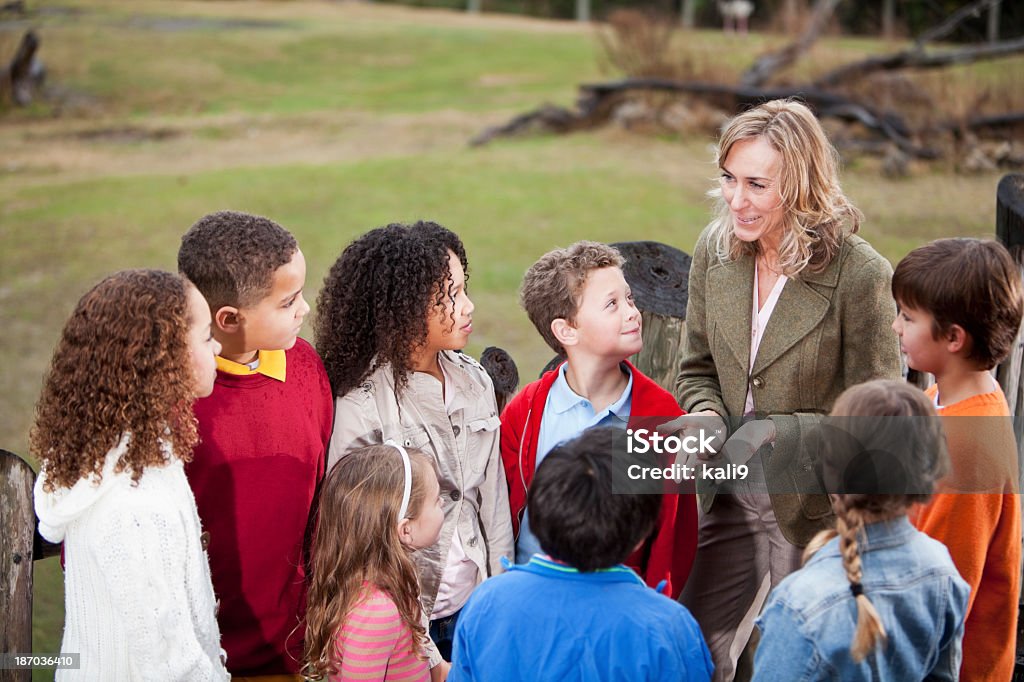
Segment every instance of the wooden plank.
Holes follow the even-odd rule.
[[[0,622],[0,651],[11,653],[32,653],[32,569],[36,520],[33,507],[34,472],[22,458],[0,449]],[[26,670],[0,670],[0,682],[29,682],[33,671]]]

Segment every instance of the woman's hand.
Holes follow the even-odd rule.
[[[726,463],[739,465],[747,463],[762,446],[773,443],[776,436],[776,428],[774,422],[770,419],[759,419],[747,422],[734,432],[732,436],[725,442],[721,453]]]
[[[676,463],[680,465],[693,466],[696,460],[708,461],[716,457],[725,443],[728,432],[723,418],[711,409],[684,415],[673,420],[659,425],[658,432],[665,436],[676,434],[680,437],[692,436],[703,442],[709,435],[711,442],[710,453],[699,447],[696,454],[689,454],[682,450],[678,453]]]

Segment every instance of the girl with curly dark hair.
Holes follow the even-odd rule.
[[[178,275],[154,270],[128,270],[108,277],[83,296],[63,329],[38,405],[30,440],[32,451],[42,463],[34,494],[40,532],[49,542],[64,543],[66,578],[65,629],[61,651],[81,653],[79,669],[59,672],[63,680],[138,679],[148,675],[168,680],[228,680],[222,657],[210,575],[197,512],[184,472],[197,438],[191,403],[212,391],[220,345],[212,337],[210,309],[197,289]]]
[[[390,440],[433,456],[437,466],[445,518],[439,542],[416,553],[424,609],[430,618],[433,643],[428,652],[433,674],[443,672],[442,659],[450,659],[450,644],[456,618],[476,584],[501,570],[501,556],[511,557],[513,543],[506,482],[499,452],[499,420],[492,382],[479,363],[462,353],[472,329],[473,306],[466,289],[467,258],[461,240],[452,232],[433,222],[393,224],[370,231],[349,244],[331,269],[320,293],[314,334],[336,398],[335,423],[329,450],[328,469],[353,450]]]

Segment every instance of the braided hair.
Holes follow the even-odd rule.
[[[811,540],[804,553],[805,562],[834,537],[838,537],[840,554],[852,596],[857,605],[857,626],[850,650],[854,660],[859,663],[878,646],[887,643],[887,633],[880,616],[864,589],[860,544],[865,537],[865,524],[904,515],[913,504],[929,501],[935,483],[950,467],[942,429],[931,401],[918,389],[903,381],[876,380],[852,387],[839,396],[830,415],[850,437],[840,444],[824,448],[821,462],[826,486],[831,492],[832,504],[836,517],[835,527],[821,532]],[[865,472],[879,463],[873,456],[880,452],[884,458],[898,452],[902,463],[899,467],[902,479],[897,486],[876,483],[865,485]],[[919,419],[864,419],[867,417],[919,417]]]

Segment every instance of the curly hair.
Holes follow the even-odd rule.
[[[585,284],[592,271],[609,267],[622,267],[624,260],[618,250],[606,244],[583,240],[564,248],[549,251],[530,267],[525,274],[519,292],[520,302],[543,339],[557,354],[565,356],[565,349],[552,332],[551,323],[556,319],[564,319],[573,324],[580,305]]]
[[[726,124],[719,141],[716,161],[720,166],[725,163],[733,146],[743,140],[762,138],[781,156],[779,189],[785,212],[779,249],[779,264],[783,274],[792,277],[806,268],[811,272],[818,272],[826,268],[838,252],[846,235],[857,233],[863,215],[847,198],[841,188],[838,175],[839,157],[815,116],[807,106],[797,100],[772,100],[738,115]],[[730,209],[722,197],[721,188],[715,188],[708,193],[716,202],[715,216],[712,221],[712,241],[721,260],[733,260],[745,255],[755,255],[759,247],[756,243],[747,243],[735,237]]]
[[[235,211],[220,211],[203,216],[183,235],[178,254],[178,268],[203,294],[214,312],[225,306],[248,307],[256,304],[270,292],[273,284],[273,274],[280,267],[288,263],[298,249],[297,241],[287,230],[268,218]]]
[[[305,618],[305,659],[302,672],[308,680],[337,674],[341,664],[337,654],[336,637],[347,616],[366,594],[365,582],[386,593],[395,604],[402,620],[412,633],[420,656],[427,636],[421,621],[418,574],[409,548],[402,544],[398,531],[398,518],[404,487],[404,470],[400,453],[390,445],[373,445],[354,451],[343,458],[328,474],[320,494],[318,524],[313,545],[311,571]],[[436,475],[432,458],[419,451],[409,449],[412,483],[406,518],[415,520],[424,506],[429,478]]]
[[[349,244],[328,272],[318,298],[314,331],[316,348],[322,359],[335,396],[344,396],[378,368],[390,362],[397,393],[407,385],[413,352],[427,340],[428,322],[434,310],[444,310],[449,296],[448,288],[451,277],[448,252],[455,253],[469,278],[465,250],[458,236],[436,223],[421,221],[411,225],[395,223],[372,230]]]
[[[136,483],[147,466],[163,466],[168,460],[161,441],[182,461],[189,461],[198,438],[196,423],[191,411],[195,391],[188,344],[189,319],[186,281],[178,275],[156,270],[125,270],[107,277],[82,297],[63,330],[36,408],[35,421],[30,434],[30,447],[46,475],[45,489],[70,488],[81,478],[101,479],[106,454],[128,435],[128,447],[116,465],[116,472],[128,471]]]

